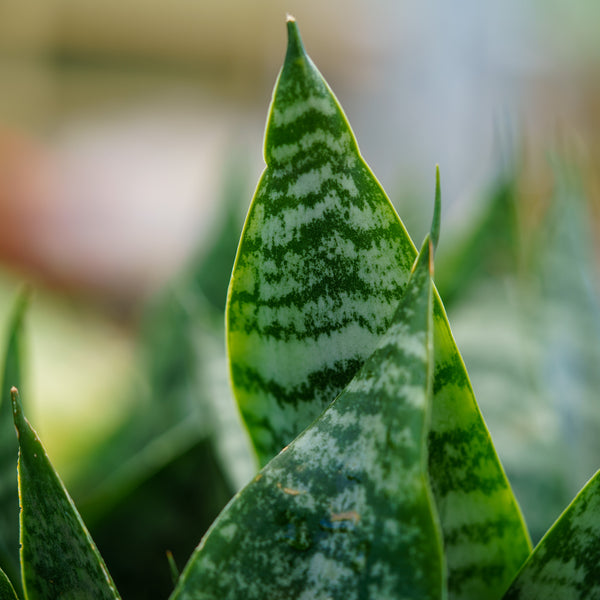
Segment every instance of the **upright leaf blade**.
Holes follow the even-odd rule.
[[[600,600],[600,471],[598,471],[577,496],[536,547],[502,600],[549,600],[554,599],[585,600]]]
[[[26,311],[30,294],[28,289],[23,289],[16,298],[8,326],[6,349],[3,366],[0,408],[0,567],[5,570],[12,581],[19,585],[20,579],[19,552],[19,507],[17,481],[17,470],[18,444],[15,438],[10,390],[12,386],[22,386],[23,338],[24,316]]]
[[[240,598],[271,600],[283,598],[311,599],[316,598],[442,599],[446,596],[441,536],[427,477],[427,423],[431,397],[432,351],[432,287],[429,268],[431,245],[427,239],[392,325],[378,347],[346,389],[309,428],[268,464],[251,483],[229,504],[211,529],[187,565],[172,600],[210,599],[229,600]]]
[[[389,200],[360,156],[353,134],[333,94],[304,51],[294,20],[288,21],[289,43],[286,59],[276,87],[266,132],[265,159],[267,164],[250,207],[236,259],[228,296],[227,337],[234,391],[262,465],[306,427],[343,388],[372,351],[390,323],[416,253]]]
[[[395,298],[399,297],[417,253],[387,197],[359,154],[355,139],[336,99],[304,51],[294,21],[288,23],[289,43],[285,62],[276,85],[265,136],[266,169],[260,181],[245,224],[230,285],[227,316],[228,346],[234,390],[261,461],[265,462],[309,424],[339,392],[372,351],[393,317]],[[433,489],[443,530],[448,567],[450,599],[500,598],[529,552],[531,546],[520,512],[479,411],[462,359],[454,341],[442,303],[436,295],[434,303],[435,369],[429,462]]]
[[[55,600],[59,598],[87,598],[116,600],[119,596],[103,561],[62,482],[52,466],[40,441],[23,414],[18,391],[13,387],[12,396],[14,419],[19,441],[19,490],[21,505],[21,555],[23,586],[28,600]]]
[[[434,312],[434,342],[435,352],[434,395],[429,445],[429,464],[431,483],[442,525],[449,580],[449,598],[459,600],[487,598],[500,598],[530,552],[531,544],[521,513],[494,448],[489,434],[474,398],[465,368],[449,329],[443,307],[438,297]]]

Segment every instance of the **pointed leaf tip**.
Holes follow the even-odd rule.
[[[13,386],[10,391],[12,403],[13,411],[14,422],[17,429],[19,431],[21,424],[22,426],[23,414],[22,407],[19,392],[17,388]]]
[[[288,44],[286,57],[285,61],[287,62],[301,56],[305,55],[305,51],[299,31],[295,18],[291,15],[288,14],[286,19],[288,35]]]
[[[434,209],[430,233],[430,237],[433,249],[434,252],[437,248],[439,240],[441,223],[441,193],[440,180],[439,165],[436,165],[436,181],[435,192]]]

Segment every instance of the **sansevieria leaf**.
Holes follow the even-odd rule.
[[[354,136],[332,92],[305,53],[294,20],[288,20],[289,43],[285,63],[278,80],[266,130],[265,147],[266,168],[259,183],[245,223],[230,284],[227,314],[227,341],[235,395],[263,465],[319,415],[355,374],[390,324],[416,253],[389,200],[360,156]]]
[[[175,600],[210,599],[220,600],[339,599],[440,599],[446,597],[444,565],[440,530],[427,476],[427,427],[431,397],[432,357],[432,286],[430,274],[432,242],[427,238],[390,329],[357,375],[322,415],[261,471],[251,483],[234,498],[209,531],[190,560],[171,599]]]
[[[12,584],[2,569],[0,569],[0,600],[18,600],[16,593]]]
[[[11,392],[14,419],[19,441],[19,493],[21,505],[21,559],[23,586],[28,600],[55,600],[59,598],[110,600],[118,599],[119,595],[101,557],[62,482],[52,466],[38,437],[24,416],[18,392],[14,387]]]
[[[258,454],[263,464],[302,431],[339,393],[372,352],[389,325],[417,253],[388,198],[359,153],[355,138],[335,97],[304,50],[295,21],[288,20],[288,52],[274,92],[265,138],[265,167],[246,220],[230,284],[227,315],[227,339],[234,391]],[[449,597],[460,599],[500,598],[531,549],[529,539],[519,510],[480,413],[441,302],[434,291],[435,372],[429,458],[431,482],[442,525],[449,580]]]
[[[600,600],[600,470],[594,477],[589,481],[536,547],[502,600]]]
[[[20,580],[19,551],[19,507],[17,481],[17,468],[18,446],[14,431],[11,396],[10,391],[12,386],[22,386],[24,320],[29,298],[29,290],[25,289],[17,295],[8,324],[6,347],[3,366],[0,403],[0,566],[18,587]]]

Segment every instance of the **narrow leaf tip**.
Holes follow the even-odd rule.
[[[300,56],[305,55],[305,50],[302,42],[297,24],[295,19],[292,15],[288,14],[286,19],[288,35],[288,44],[286,58],[286,62]]]
[[[437,248],[439,240],[441,223],[441,193],[440,180],[439,165],[436,165],[436,179],[435,192],[434,209],[430,233],[430,237],[433,251]]]
[[[19,437],[23,420],[23,416],[21,403],[18,389],[14,386],[12,386],[10,391],[13,410],[13,416],[14,422],[17,432],[17,437]]]

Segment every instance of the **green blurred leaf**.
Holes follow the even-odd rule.
[[[2,569],[0,569],[0,600],[18,600],[17,595],[11,582],[6,575]]]
[[[482,267],[476,269],[477,276],[452,307],[452,324],[470,372],[479,402],[508,475],[524,513],[534,541],[538,541],[597,468],[600,451],[598,396],[600,385],[600,308],[598,271],[593,231],[594,208],[586,192],[581,161],[563,153],[551,161],[555,187],[548,198],[515,192],[521,231],[528,231],[520,247],[519,268],[491,273]],[[487,259],[483,254],[480,259],[484,264]]]
[[[262,464],[307,427],[345,386],[373,350],[390,323],[415,257],[415,249],[395,211],[358,151],[356,141],[336,99],[304,51],[294,22],[289,22],[289,48],[274,93],[265,139],[266,169],[260,181],[245,223],[230,286],[227,316],[229,353],[234,391]],[[499,598],[531,549],[523,520],[476,403],[460,354],[456,348],[441,301],[434,295],[435,376],[429,460],[432,483],[444,535],[451,598]]]
[[[103,555],[119,590],[125,597],[165,598],[173,588],[165,557],[165,549],[171,550],[176,560],[182,563],[188,558],[198,540],[234,493],[249,481],[257,471],[228,382],[225,356],[223,315],[227,287],[241,226],[240,201],[247,196],[245,171],[241,159],[229,161],[218,215],[209,240],[204,240],[196,255],[168,286],[148,302],[142,316],[138,348],[142,384],[132,390],[137,399],[127,420],[97,452],[76,487],[70,486],[79,508]],[[122,560],[124,554],[131,558],[125,565]]]
[[[521,246],[517,205],[519,199],[518,192],[518,172],[515,166],[504,168],[496,177],[486,194],[481,199],[478,217],[460,232],[458,239],[453,243],[440,259],[436,284],[447,308],[468,296],[472,289],[483,281],[516,274],[521,257]]]
[[[19,492],[21,507],[21,556],[23,583],[28,600],[55,600],[62,597],[71,598],[118,599],[119,595],[105,566],[86,528],[62,482],[52,466],[40,441],[23,414],[18,392],[15,388],[11,391],[14,420],[19,441]]]
[[[249,178],[245,161],[232,150],[233,158],[227,159],[224,170],[225,176],[219,205],[221,209],[218,220],[213,229],[212,239],[207,249],[202,248],[191,264],[186,274],[187,284],[191,290],[200,292],[218,313],[220,318],[219,323],[222,324],[221,314],[225,311],[227,291],[243,221],[247,195]]]
[[[600,600],[600,471],[598,471],[577,496],[536,547],[505,595],[503,600],[546,600],[551,598],[575,600]]]
[[[427,239],[392,325],[374,353],[344,391],[308,429],[272,460],[223,512],[190,561],[172,598],[267,599],[292,598],[346,598],[353,592],[361,597],[386,598],[446,598],[441,536],[427,477],[427,420],[431,399],[432,351],[432,289],[430,273],[431,244]]]
[[[10,391],[12,386],[22,386],[24,319],[30,295],[29,289],[23,289],[16,298],[8,326],[6,351],[3,366],[0,411],[0,566],[19,587],[20,581],[19,552],[19,507],[16,469],[18,453],[18,444],[14,434],[14,429],[11,396]]]

